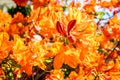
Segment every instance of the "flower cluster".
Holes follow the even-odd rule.
[[[78,2],[79,3],[72,2],[68,5],[59,5],[65,1],[63,0],[60,1],[56,0],[33,0],[31,1],[33,8],[29,15],[25,16],[20,12],[15,13],[14,16],[4,13],[0,10],[0,79],[3,80],[119,80],[120,78],[120,24],[120,20],[116,14],[111,18],[109,20],[103,28],[97,23],[94,20],[97,15],[100,15],[94,10],[95,4],[106,8],[111,9],[110,6],[115,7],[119,7],[115,6],[120,2],[119,0],[107,2],[100,0],[100,2],[93,0],[84,6]],[[19,6],[26,6],[28,1],[29,0],[12,0]],[[78,7],[83,7],[83,9],[79,10]],[[64,14],[67,9],[68,14]]]

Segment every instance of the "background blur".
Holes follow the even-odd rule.
[[[5,12],[7,12],[7,8],[11,8],[13,5],[15,8],[16,4],[11,0],[0,0],[0,9],[4,11]]]

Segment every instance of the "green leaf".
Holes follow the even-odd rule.
[[[7,10],[9,14],[13,17],[15,13],[16,14],[17,12],[21,12],[24,16],[29,16],[31,11],[31,9],[30,5],[26,5],[28,6],[18,6],[10,8],[7,9],[9,10]]]
[[[54,61],[53,60],[52,58],[46,58],[44,62],[46,63],[50,63]]]
[[[103,48],[100,46],[99,46],[97,50],[99,54],[100,53],[104,53],[102,54],[107,55],[107,51]]]
[[[33,76],[34,80],[41,80],[45,77],[48,72],[47,72],[43,70],[37,66],[33,66],[32,70],[33,68],[33,73],[37,73],[35,74],[33,74]]]
[[[65,64],[64,63],[61,69],[64,73],[64,78],[67,78],[71,72],[71,71],[75,71],[75,68],[71,68],[71,67]]]
[[[18,64],[17,63],[14,59],[10,59],[8,62],[10,65],[15,67],[19,68],[22,67]]]
[[[68,44],[68,39],[66,38],[64,38],[64,44],[68,45],[69,43]]]
[[[98,80],[99,74],[100,73],[97,73],[94,78],[94,80]]]

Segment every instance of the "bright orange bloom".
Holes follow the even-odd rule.
[[[12,22],[10,24],[8,32],[10,35],[10,36],[14,36],[12,35],[17,34],[22,35],[29,31],[28,35],[33,31],[34,32],[35,31],[33,25],[35,25],[30,23],[32,23],[31,19],[28,19],[28,17],[24,17],[22,13],[19,12],[15,14],[13,20],[12,18]],[[31,29],[30,31],[28,30]]]
[[[0,32],[0,60],[2,60],[6,57],[7,57],[9,52],[11,51],[13,46],[13,42],[10,42],[9,39],[9,35],[5,32]]]
[[[8,31],[10,23],[12,19],[12,18],[9,14],[5,13],[0,10],[0,32],[4,31]]]
[[[83,7],[83,10],[84,8],[87,13],[95,12],[94,7],[96,4],[96,0],[91,0],[90,2]]]
[[[73,71],[73,72],[70,73],[69,78],[65,79],[68,80],[79,80],[77,79],[78,75],[77,73]]]
[[[79,57],[79,53],[76,53],[78,52],[73,49],[74,50],[67,50],[67,49],[65,46],[63,50],[62,50],[55,56],[53,64],[55,69],[57,69],[61,68],[63,64],[66,64],[73,68],[77,67],[77,66],[79,63],[80,62]],[[69,49],[69,48],[68,47],[68,49]],[[66,50],[65,51],[65,49],[66,49]]]
[[[45,0],[47,1],[41,0],[32,0],[32,4],[34,9],[36,9],[40,7],[45,7],[49,5],[55,5],[56,7],[57,0]]]
[[[115,38],[115,39],[119,39],[120,41],[120,34],[119,36],[120,32],[120,26],[119,28],[120,24],[120,18],[119,20],[117,15],[114,16],[114,17],[110,19],[109,23],[103,30],[104,35],[108,38],[106,39],[110,39],[108,40]]]
[[[16,13],[18,14],[14,15],[14,17],[10,25],[9,30],[9,34],[13,35],[14,34],[20,34],[21,32],[21,34],[25,31],[22,31],[26,29],[24,29],[24,25],[22,25],[26,22],[24,16],[23,17],[22,13]]]
[[[32,66],[37,65],[42,69],[45,69],[46,67],[44,63],[43,65],[43,63],[44,57],[43,59],[44,54],[41,53],[45,53],[44,47],[39,44],[41,43],[37,43],[36,45],[36,42],[32,42],[28,44],[29,46],[26,46],[24,43],[23,39],[21,38],[19,37],[21,36],[15,35],[14,36],[14,40],[13,53],[12,57],[18,62],[18,64],[22,65],[21,66],[20,70],[21,72],[24,71],[29,75],[33,74],[32,73]],[[30,44],[31,45],[33,46],[31,48]],[[36,46],[37,45],[39,46]]]
[[[105,1],[101,2],[103,1],[100,2],[100,6],[108,8],[113,7],[120,7],[120,3],[119,5],[120,1],[118,0],[111,0],[109,1]]]
[[[88,4],[89,5],[85,5],[84,8],[85,9],[87,13],[95,12],[94,7],[94,5]]]
[[[35,9],[42,6],[46,6],[48,4],[50,0],[45,0],[47,1],[41,0],[33,0],[32,2],[34,9]]]
[[[0,12],[0,62],[7,56],[10,51],[12,51],[11,55],[9,56],[17,62],[17,63],[21,65],[21,68],[19,68],[15,71],[15,75],[19,76],[18,73],[24,72],[31,76],[32,72],[32,68],[33,66],[37,66],[41,69],[45,71],[45,74],[46,75],[45,79],[48,80],[64,80],[64,77],[66,77],[62,71],[63,69],[60,68],[64,67],[64,64],[70,67],[75,69],[76,70],[70,72],[67,76],[66,80],[119,80],[120,78],[120,24],[120,20],[117,15],[113,15],[115,16],[109,20],[109,24],[108,22],[103,28],[98,28],[102,30],[100,31],[97,30],[98,24],[96,24],[94,20],[95,16],[96,15],[91,15],[88,13],[92,12],[96,13],[95,12],[94,8],[96,5],[110,9],[120,6],[119,4],[120,2],[119,0],[111,0],[107,2],[108,1],[102,0],[86,0],[84,1],[85,3],[89,1],[91,1],[90,2],[84,5],[85,4],[76,3],[72,0],[71,4],[66,7],[66,5],[59,5],[59,1],[64,4],[66,4],[64,0],[32,0],[33,8],[33,9],[30,16],[25,17],[23,14],[19,12],[15,14],[13,18],[8,14],[6,14],[1,11]],[[19,6],[23,6],[27,5],[28,0],[14,0],[17,5]],[[50,62],[50,64],[48,59],[48,62],[50,65],[46,65],[46,59],[48,58],[52,58]],[[64,14],[64,7],[67,11],[68,8],[68,14]],[[3,72],[0,67],[0,75],[4,75]],[[80,4],[84,9],[79,10]],[[51,73],[47,74],[46,73],[50,72]],[[117,13],[118,11],[114,12]],[[36,36],[37,34],[37,37],[33,37]],[[31,77],[34,78],[35,76]]]
[[[12,0],[19,6],[26,6],[28,1],[29,0]]]
[[[44,78],[47,80],[63,80],[64,78],[63,79],[64,76],[62,71],[60,70],[59,70],[53,69],[55,70],[51,70],[50,73],[51,74],[49,74]]]

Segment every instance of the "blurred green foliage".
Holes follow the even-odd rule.
[[[8,12],[13,18],[14,14],[16,14],[17,12],[21,12],[24,16],[29,16],[31,11],[31,9],[30,5],[26,5],[28,6],[18,6],[10,8],[8,8]]]

